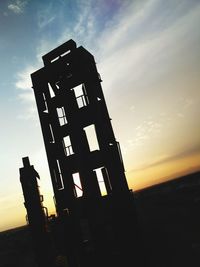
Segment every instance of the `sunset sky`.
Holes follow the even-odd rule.
[[[121,146],[129,187],[135,190],[200,169],[200,18],[200,0],[195,0],[53,0],[2,0],[0,4],[0,78],[0,120],[1,124],[0,155],[0,177],[1,181],[0,194],[0,231],[24,224],[26,211],[23,205],[23,197],[19,177],[19,169],[22,165],[22,157],[29,156],[31,163],[39,173],[41,177],[40,186],[45,199],[45,203],[52,213],[53,195],[40,126],[35,103],[31,86],[30,74],[43,66],[41,56],[69,39],[73,39],[78,46],[82,45],[94,55],[98,70],[103,80],[102,85],[115,134]]]

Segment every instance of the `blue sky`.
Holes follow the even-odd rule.
[[[103,81],[102,86],[105,95],[115,134],[121,145],[129,186],[135,190],[170,178],[182,173],[200,169],[200,129],[199,120],[200,112],[199,108],[200,104],[200,2],[193,0],[148,0],[144,1],[124,0],[72,0],[42,0],[5,0],[0,2],[0,53],[1,57],[0,64],[1,73],[0,86],[1,155],[1,171],[0,209],[1,217],[0,229],[4,229],[19,225],[24,222],[25,211],[23,205],[23,198],[19,180],[19,169],[22,165],[21,158],[28,155],[32,163],[41,176],[41,191],[45,194],[46,204],[52,206],[52,192],[43,143],[42,136],[31,85],[30,74],[43,66],[41,56],[57,46],[70,39],[74,39],[78,46],[82,45],[93,54]]]

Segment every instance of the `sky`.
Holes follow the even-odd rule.
[[[103,79],[102,86],[116,138],[120,142],[126,173],[127,180],[130,188],[136,190],[192,172],[200,170],[200,87],[200,0],[195,0],[53,0],[0,0],[0,7],[0,111],[1,134],[0,145],[1,178],[0,197],[0,231],[24,224],[26,212],[19,178],[19,169],[22,165],[22,157],[29,156],[31,162],[41,177],[40,183],[40,189],[50,213],[54,212],[52,199],[53,195],[39,120],[34,99],[30,74],[43,66],[41,56],[70,39],[74,39],[78,46],[83,46],[94,55],[98,71]]]

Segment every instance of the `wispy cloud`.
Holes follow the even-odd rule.
[[[56,16],[56,14],[54,10],[53,9],[53,3],[51,0],[49,3],[44,6],[43,6],[41,2],[41,8],[38,12],[37,17],[38,26],[40,30],[44,30],[44,28],[50,24],[55,20]]]
[[[37,110],[36,106],[32,104],[32,105],[27,106],[26,109],[26,113],[22,114],[20,114],[16,117],[20,120],[27,121],[32,120],[30,121],[34,121],[37,123],[33,125],[39,125],[38,121],[38,117]]]
[[[17,80],[15,85],[18,90],[18,99],[24,104],[26,108],[26,112],[17,116],[19,119],[28,120],[33,119],[31,120],[36,120],[38,119],[36,107],[35,103],[34,94],[32,88],[32,84],[30,74],[34,72],[37,68],[37,66],[33,67],[34,66],[28,66],[22,71],[17,74]]]
[[[184,49],[184,45],[191,41],[186,36],[192,31],[194,23],[199,20],[200,6],[187,11],[187,9],[182,11],[182,13],[176,18],[166,20],[169,15],[162,12],[164,23],[161,20],[161,26],[155,26],[161,19],[155,13],[159,6],[160,1],[153,0],[151,1],[141,1],[141,3],[137,8],[132,4],[116,18],[115,17],[106,30],[100,35],[96,44],[99,48],[101,61],[100,67],[107,87],[111,93],[116,92],[116,88],[123,88],[123,98],[130,95],[130,91],[133,87],[138,90],[138,86],[145,85],[146,81],[150,84],[164,75],[164,73],[168,73],[169,64],[178,65],[179,58],[174,55]],[[178,5],[171,3],[175,14]],[[176,46],[173,44],[183,44]],[[126,86],[123,85],[125,80]],[[182,6],[187,5],[183,3]],[[177,10],[177,13],[181,11]]]
[[[6,196],[2,196],[1,194],[0,199],[0,211],[6,210],[11,208],[19,206],[20,205],[16,203],[20,203],[20,202],[22,199],[22,197],[20,193],[11,193],[13,194]],[[13,202],[13,200],[14,199],[17,201]]]
[[[91,48],[95,44],[97,44],[97,38],[98,34],[97,29],[98,31],[97,11],[94,7],[94,2],[92,1],[77,1],[77,9],[76,16],[72,17],[71,18],[73,22],[73,24],[71,24],[72,22],[68,22],[66,27],[64,27],[60,36],[60,38],[58,38],[58,43],[62,43],[69,39],[74,39],[78,44],[88,47],[86,48]]]
[[[17,74],[17,77],[16,88],[24,90],[26,90],[30,88],[31,88],[32,85],[31,80],[30,74],[35,71],[36,71],[36,65],[35,67],[33,66],[27,66],[26,68]]]
[[[44,38],[41,38],[38,42],[38,46],[36,48],[36,60],[38,65],[39,63],[41,68],[41,63],[43,66],[42,60],[42,56],[44,55],[53,49],[58,45],[57,40],[51,41],[51,42],[48,40]]]
[[[181,97],[180,100],[181,104],[182,102],[183,109],[184,109],[188,110],[186,109],[191,108],[195,103],[196,101],[197,100],[190,97],[189,99],[189,97],[185,98]]]
[[[91,9],[92,7],[92,1],[79,1],[78,5],[79,4],[77,12],[78,13],[77,17],[74,22],[73,27],[61,27],[62,31],[58,39],[53,39],[49,40],[46,35],[38,40],[38,44],[36,48],[36,55],[34,67],[32,64],[28,66],[17,74],[17,80],[15,85],[17,89],[19,89],[18,97],[22,102],[27,104],[27,108],[25,114],[18,116],[22,119],[34,119],[36,116],[35,110],[35,106],[33,94],[30,88],[32,85],[31,81],[30,74],[38,69],[41,65],[42,59],[41,61],[42,56],[57,46],[71,38],[75,40],[82,40],[84,44],[91,43],[92,37],[95,35],[94,30],[95,16]],[[53,6],[51,1],[50,4],[38,12],[38,25],[39,29],[44,31],[46,26],[53,22],[56,17],[53,11]]]
[[[55,17],[56,16],[53,16],[49,18],[48,19],[44,13],[39,19],[38,24],[39,28],[41,29],[45,27],[50,24],[50,23],[54,21]]]
[[[154,140],[159,137],[160,134],[163,129],[163,124],[166,120],[166,118],[162,118],[161,114],[160,116],[158,116],[157,120],[151,116],[147,116],[147,118],[137,125],[135,126],[133,135],[130,131],[130,137],[132,134],[132,137],[126,140],[126,141],[124,144],[124,149],[126,152],[135,150],[138,147],[142,147],[148,144],[149,142],[149,140]]]
[[[156,79],[164,72],[167,72],[168,63],[168,58],[173,58],[174,50],[178,51],[178,46],[174,48],[174,43],[183,43],[189,40],[184,38],[192,28],[192,26],[199,16],[200,10],[199,6],[186,12],[187,8],[186,1],[183,1],[182,14],[178,7],[179,6],[170,2],[168,11],[165,10],[162,19],[160,16],[156,21],[155,12],[159,11],[160,5],[160,1],[156,0],[149,1],[140,1],[126,2],[111,20],[104,23],[106,26],[103,31],[98,31],[100,21],[97,20],[100,10],[94,8],[94,1],[78,1],[78,8],[76,17],[70,25],[66,22],[66,27],[61,26],[60,36],[56,39],[50,39],[45,34],[40,39],[36,48],[36,58],[37,62],[41,62],[41,56],[62,43],[71,38],[95,53],[95,57],[97,61],[99,70],[103,78],[105,91],[107,89],[107,96],[112,93],[113,103],[117,103],[114,98],[121,99],[122,103],[128,101],[135,90],[135,97],[140,97],[140,92],[137,88]],[[44,27],[51,23],[55,18],[50,4],[47,8],[48,17],[43,10],[40,14],[39,27]],[[16,85],[19,88],[25,87],[26,81],[19,74],[19,79]],[[174,16],[167,21],[169,9],[174,6]],[[178,18],[174,19],[176,11],[180,13]],[[147,84],[143,87],[143,91],[148,89]],[[123,85],[125,80],[126,86]]]
[[[21,14],[23,13],[26,6],[28,2],[28,0],[16,0],[14,1],[8,5],[8,9],[14,13],[17,14]]]
[[[195,154],[200,154],[200,146],[196,146],[194,147],[190,147],[181,151],[180,152],[169,155],[168,154],[162,155],[161,155],[158,157],[153,159],[153,160],[143,163],[139,165],[135,168],[130,171],[138,171],[148,169],[155,166],[163,164],[168,162],[172,162],[175,160],[177,160],[191,156]]]

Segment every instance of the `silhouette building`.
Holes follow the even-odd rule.
[[[138,256],[137,247],[138,238],[136,218],[132,193],[128,188],[119,144],[115,137],[111,123],[101,85],[101,78],[97,70],[93,55],[81,46],[77,47],[74,40],[70,40],[43,56],[44,67],[31,74],[32,81],[49,167],[54,194],[54,198],[57,216],[56,223],[52,228],[56,237],[56,243],[62,253],[67,255],[69,267],[84,266],[127,266],[132,257],[133,250],[135,250],[134,262]]]

